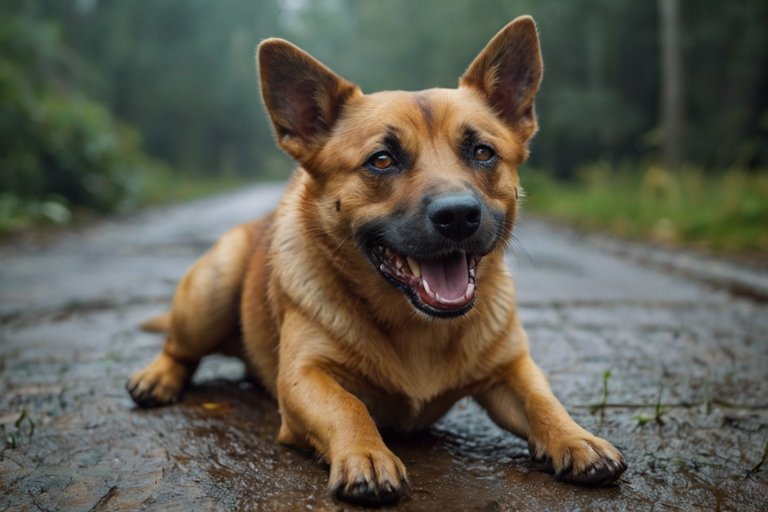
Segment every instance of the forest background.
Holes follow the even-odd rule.
[[[294,165],[276,149],[259,97],[253,52],[260,39],[279,35],[296,43],[365,90],[453,87],[465,67],[496,31],[519,14],[533,14],[540,30],[546,75],[536,104],[541,128],[532,145],[532,158],[520,172],[528,194],[526,208],[579,226],[662,243],[758,257],[768,253],[768,29],[768,4],[763,0],[718,1],[712,0],[386,0],[4,0],[0,5],[0,235],[16,233],[44,223],[65,224],[83,217],[129,211],[151,203],[184,199],[256,181],[286,179]]]

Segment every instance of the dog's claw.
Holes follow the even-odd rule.
[[[126,389],[135,403],[140,407],[145,408],[157,407],[171,404],[177,402],[185,384],[191,374],[190,367],[177,362],[165,354],[161,354],[157,359],[146,368],[132,375],[126,384]]]
[[[591,435],[587,438],[578,438],[553,449],[544,452],[536,449],[537,443],[529,443],[529,447],[532,458],[545,462],[550,466],[557,480],[572,484],[591,487],[596,487],[608,485],[615,481],[623,474],[627,467],[624,458],[618,450],[606,441]]]
[[[388,450],[384,452],[347,456],[333,462],[329,484],[329,490],[333,497],[363,505],[385,505],[394,503],[410,493],[410,482],[405,472],[404,466],[395,455]]]
[[[623,457],[618,460],[606,457],[592,464],[587,468],[580,472],[575,472],[572,467],[565,468],[554,476],[560,481],[578,485],[593,487],[605,486],[613,482],[623,474],[627,467]]]
[[[386,505],[395,503],[401,498],[408,495],[410,491],[410,485],[404,485],[399,488],[395,488],[391,483],[384,484],[379,488],[374,482],[368,481],[356,482],[350,486],[346,486],[340,485],[334,488],[331,492],[334,498],[351,502],[363,505]]]

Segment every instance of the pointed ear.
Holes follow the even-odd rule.
[[[521,16],[506,25],[487,45],[474,60],[460,79],[460,86],[475,89],[484,95],[489,103],[509,126],[521,133],[526,141],[536,132],[537,124],[534,108],[534,98],[541,81],[543,66],[536,26],[531,16]]]
[[[264,41],[258,46],[257,55],[262,97],[270,118],[280,147],[299,162],[304,163],[321,148],[339,116],[344,104],[350,96],[360,91],[356,86],[346,81],[307,53],[285,40],[272,38]]]

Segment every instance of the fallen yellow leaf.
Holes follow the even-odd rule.
[[[229,404],[225,403],[209,402],[205,402],[201,404],[201,407],[206,410],[212,411],[230,407],[229,406]]]

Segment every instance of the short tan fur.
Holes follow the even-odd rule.
[[[538,128],[533,104],[543,71],[536,27],[530,17],[519,17],[502,29],[472,62],[455,89],[433,89],[416,92],[386,91],[367,95],[298,48],[278,38],[264,41],[257,49],[262,93],[279,145],[300,164],[276,210],[267,217],[232,229],[190,269],[177,288],[170,313],[145,324],[151,329],[171,328],[162,352],[148,367],[132,376],[127,386],[134,400],[142,406],[163,405],[177,400],[201,358],[216,351],[240,356],[278,402],[282,420],[278,441],[317,450],[330,464],[329,490],[339,498],[365,503],[390,503],[408,494],[410,484],[404,464],[383,442],[378,427],[412,430],[427,428],[463,396],[474,396],[498,425],[528,440],[532,456],[550,461],[557,479],[584,485],[602,485],[615,481],[626,467],[620,451],[577,425],[554,396],[546,380],[530,356],[527,337],[516,312],[514,286],[502,255],[516,221],[520,192],[517,168],[528,156],[528,143]]]

